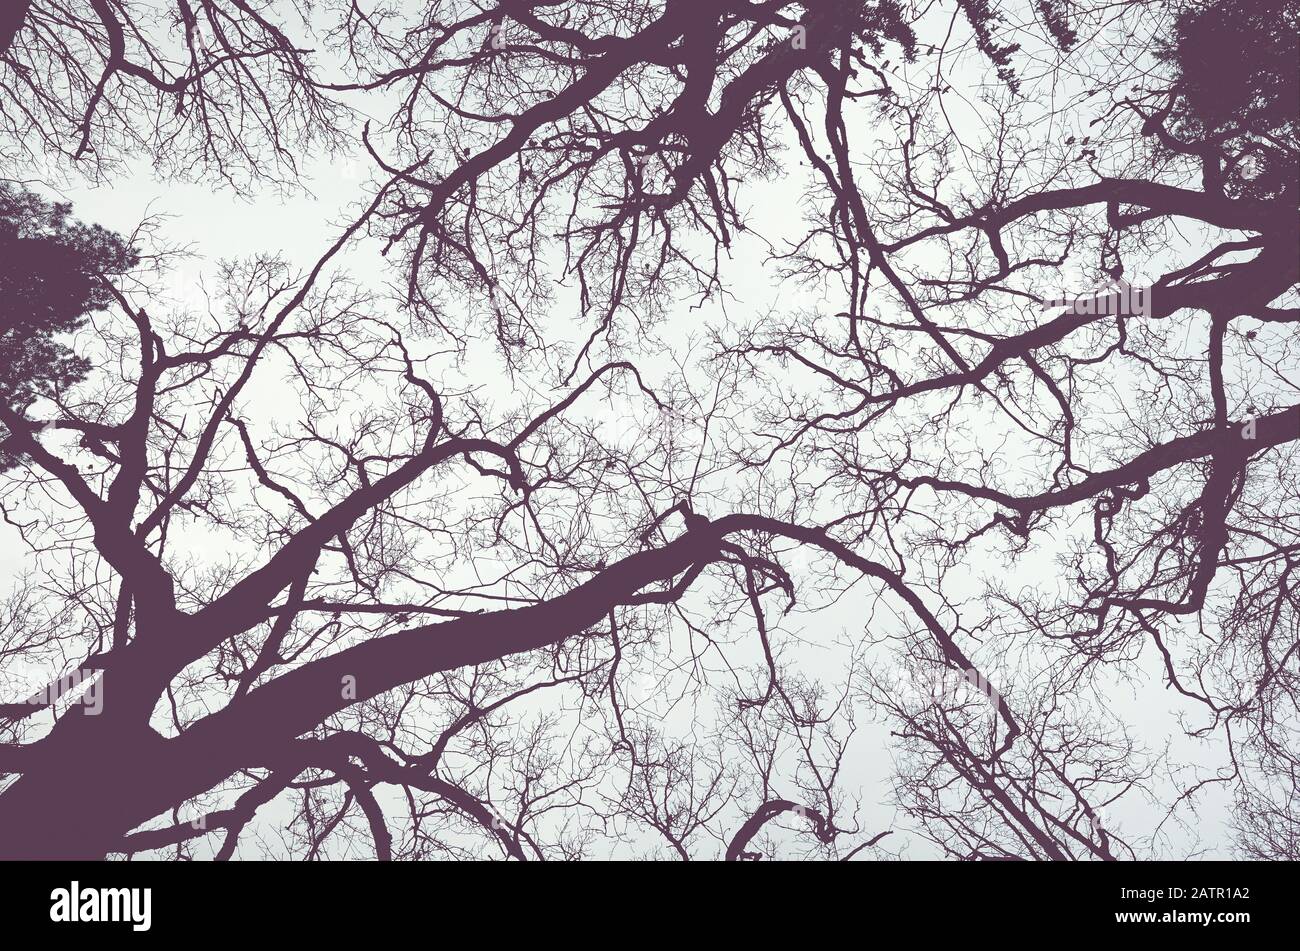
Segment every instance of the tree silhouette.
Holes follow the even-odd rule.
[[[89,312],[105,309],[113,300],[105,280],[125,274],[139,262],[119,236],[96,226],[89,227],[70,221],[68,204],[51,205],[30,192],[0,182],[0,297],[5,301],[0,320],[0,400],[23,411],[39,398],[57,398],[60,392],[83,378],[88,366],[55,338],[80,328]],[[7,438],[0,440],[0,466],[11,465]]]
[[[203,304],[170,303],[147,268],[102,285],[113,305],[76,337],[77,372],[0,407],[15,465],[0,490],[27,572],[4,606],[0,663],[26,672],[25,688],[0,698],[0,854],[13,857],[216,856],[833,858],[922,852],[959,858],[1114,859],[1197,851],[1189,819],[1217,786],[1233,800],[1234,849],[1250,857],[1294,857],[1297,697],[1300,502],[1295,483],[1299,231],[1289,3],[1261,16],[1230,0],[1203,5],[781,2],[338,4],[291,27],[266,5],[219,0],[134,7],[31,0],[7,45],[3,84],[27,83],[37,107],[5,113],[10,155],[101,158],[96,175],[139,160],[246,190],[296,182],[295,143],[351,144],[369,168],[354,213],[305,272],[270,254],[220,263]],[[1200,49],[1229,22],[1235,45],[1259,50],[1220,85]],[[394,290],[348,274],[349,254],[378,247],[392,261]],[[892,759],[888,790],[864,790],[860,763]]]

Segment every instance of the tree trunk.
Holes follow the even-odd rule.
[[[14,39],[25,19],[31,4],[31,0],[10,0],[0,5],[0,59],[7,56]]]
[[[85,716],[75,712],[65,714],[50,734],[32,747],[37,759],[0,796],[0,859],[100,859],[119,848],[123,837],[135,827],[221,782],[235,770],[218,765],[208,749],[185,738],[165,739],[130,709],[116,718],[106,711],[103,716]]]

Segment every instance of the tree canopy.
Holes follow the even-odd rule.
[[[125,274],[140,262],[121,237],[101,228],[71,221],[68,203],[50,204],[31,192],[0,181],[0,297],[4,302],[0,317],[0,400],[23,411],[39,398],[57,399],[61,392],[84,377],[89,365],[58,339],[78,329],[91,312],[105,309],[113,300],[108,280]],[[6,441],[0,443],[0,467],[10,462]]]
[[[0,150],[16,177],[0,194],[5,348],[18,348],[0,388],[5,460],[0,489],[12,586],[0,610],[0,855],[38,857],[580,857],[1086,859],[1299,856],[1300,445],[1300,149],[1296,125],[1296,3],[823,0],[546,0],[272,3],[259,0],[29,0],[0,17]],[[225,195],[245,249],[191,269],[165,220],[191,184]],[[88,196],[144,176],[164,191],[160,210],[120,193],[131,238],[78,224],[29,179]],[[308,261],[242,223],[290,196],[314,203],[331,228],[302,223]]]

